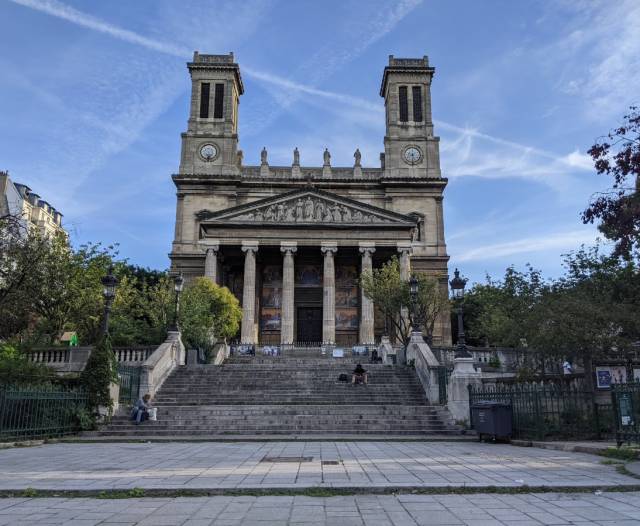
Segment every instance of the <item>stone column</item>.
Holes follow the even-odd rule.
[[[366,345],[374,344],[374,306],[373,301],[366,297],[361,287],[361,315],[360,324],[359,343]],[[372,269],[372,255],[375,249],[373,244],[361,244],[359,248],[361,255],[361,272],[364,273],[366,272],[371,273]]]
[[[323,292],[323,344],[335,344],[335,272],[334,255],[337,251],[337,243],[322,243],[321,251],[324,255]]]
[[[256,276],[256,255],[258,248],[258,242],[247,243],[243,242],[242,246],[242,250],[245,254],[244,277],[243,290],[241,340],[241,344],[256,344],[255,331],[255,298]]]
[[[411,245],[400,245],[399,243],[397,248],[400,255],[399,265],[400,267],[400,279],[404,281],[409,281],[411,270],[410,265]],[[408,306],[406,307],[402,307],[401,312],[401,316],[405,321],[405,325],[409,323],[409,317]]]
[[[217,284],[217,268],[218,264],[217,257],[219,249],[219,244],[213,244],[211,245],[206,245],[205,247],[206,251],[204,276],[208,278],[215,284]]]
[[[294,275],[294,255],[297,250],[297,246],[295,242],[290,243],[286,242],[281,242],[281,251],[284,255],[283,260],[282,304],[281,305],[281,344],[292,344],[294,340],[294,292],[295,288]]]

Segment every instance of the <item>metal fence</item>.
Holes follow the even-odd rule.
[[[446,366],[441,365],[437,367],[438,384],[439,394],[439,403],[443,405],[447,403],[448,399],[448,395],[447,390],[449,378],[452,372],[452,370]]]
[[[134,366],[119,364],[118,363],[117,370],[120,385],[119,394],[119,403],[124,404],[132,404],[136,402],[139,396],[141,368],[140,366]]]
[[[476,388],[469,386],[470,405],[482,401],[496,401],[511,405],[513,414],[513,437],[540,440],[551,439],[598,439],[613,435],[613,413],[611,405],[596,404],[594,393],[581,387],[564,386],[559,384],[519,383],[521,384],[484,386]]]
[[[617,384],[612,384],[612,398],[613,414],[615,421],[615,436],[618,446],[625,442],[640,442],[640,383]]]
[[[60,436],[77,433],[90,422],[90,415],[88,410],[86,393],[79,389],[66,388],[61,385],[12,385],[0,386],[0,440],[15,439],[35,439]]]

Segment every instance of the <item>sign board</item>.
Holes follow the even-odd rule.
[[[633,406],[632,397],[631,393],[620,393],[618,396],[618,404],[620,420],[621,427],[630,426],[634,425],[633,418]]]

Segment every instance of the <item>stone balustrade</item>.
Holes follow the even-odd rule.
[[[169,332],[166,341],[159,346],[141,365],[140,390],[140,397],[148,393],[153,397],[166,379],[177,366],[185,364],[186,353],[179,332]]]

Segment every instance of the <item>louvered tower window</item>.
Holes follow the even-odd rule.
[[[399,89],[399,120],[402,122],[408,122],[408,108],[407,87],[402,85]]]
[[[201,83],[200,98],[200,118],[209,118],[209,107],[210,83]]]
[[[413,118],[414,122],[423,122],[422,99],[422,91],[420,86],[412,86],[413,110]]]
[[[214,118],[223,118],[224,114],[223,112],[224,94],[224,84],[218,82],[215,86],[214,114]]]

